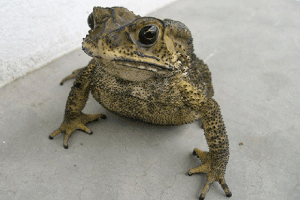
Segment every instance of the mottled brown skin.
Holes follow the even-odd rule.
[[[199,199],[204,199],[212,183],[216,181],[220,183],[227,196],[231,197],[231,193],[225,181],[224,176],[229,157],[229,143],[219,106],[213,98],[213,88],[209,69],[193,52],[192,36],[188,28],[180,22],[167,19],[161,20],[150,17],[140,17],[121,7],[107,8],[95,7],[92,14],[88,17],[88,22],[91,29],[82,44],[84,51],[93,58],[87,66],[74,72],[60,83],[72,78],[76,77],[67,101],[64,120],[61,126],[48,137],[52,138],[64,131],[65,135],[63,142],[64,147],[68,149],[68,141],[72,133],[78,129],[88,133],[92,133],[86,124],[93,121],[107,118],[102,114],[84,114],[82,111],[87,101],[90,91],[96,100],[107,109],[119,115],[136,119],[153,124],[172,125],[177,125],[189,123],[201,118],[205,135],[209,148],[209,152],[205,152],[195,148],[193,153],[201,159],[202,165],[189,171],[189,175],[196,173],[206,173],[208,178],[203,190]]]

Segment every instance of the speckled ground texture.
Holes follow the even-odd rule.
[[[71,137],[69,150],[65,150],[62,145],[62,135],[50,141],[47,136],[59,126],[63,118],[65,105],[72,81],[67,82],[63,87],[59,85],[60,80],[73,70],[86,65],[90,58],[79,49],[54,61],[48,65],[0,89],[0,199],[50,200],[54,199],[91,200],[95,199],[116,200],[197,200],[207,178],[203,175],[186,176],[188,170],[199,165],[201,161],[192,155],[193,147],[208,149],[203,132],[198,122],[181,126],[156,126],[117,116],[102,108],[94,99],[90,98],[84,111],[88,113],[105,113],[108,119],[88,125],[94,132],[92,136],[78,131]],[[176,2],[150,15],[160,18],[169,18],[181,21],[189,27],[193,35],[196,54],[206,62],[211,69],[216,99],[220,105],[229,136],[231,157],[227,166],[226,180],[233,194],[230,200],[300,199],[300,139],[299,135],[300,97],[300,2],[291,0],[257,1],[198,1],[187,0]],[[205,199],[227,199],[219,184],[214,183]]]

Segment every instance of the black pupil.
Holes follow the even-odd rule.
[[[91,13],[88,17],[88,21],[87,19],[89,27],[92,29],[94,29],[94,20],[93,13]]]
[[[139,33],[139,39],[141,43],[145,45],[149,45],[154,44],[157,38],[158,34],[158,29],[157,27],[153,25],[151,25],[143,27]]]

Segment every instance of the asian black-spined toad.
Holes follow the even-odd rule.
[[[209,152],[205,152],[195,148],[193,153],[201,159],[202,165],[189,171],[189,175],[196,173],[206,173],[208,178],[203,190],[199,199],[203,199],[207,193],[211,184],[216,181],[220,183],[227,196],[231,197],[231,193],[225,181],[224,176],[229,157],[229,143],[219,106],[213,98],[213,87],[211,81],[211,74],[206,64],[194,54],[191,32],[183,23],[168,19],[162,20],[151,17],[140,17],[124,8],[118,7],[108,8],[94,7],[93,11],[88,18],[88,24],[91,29],[88,34],[83,40],[82,47],[85,53],[92,57],[90,63],[85,67],[76,71],[71,75],[65,78],[62,83],[71,78],[76,78],[67,101],[63,124],[48,137],[52,139],[60,133],[65,133],[63,146],[68,149],[68,142],[72,133],[78,129],[88,133],[93,133],[85,124],[106,117],[102,114],[84,114],[82,111],[85,106],[90,92],[97,101],[105,108],[119,115],[136,119],[153,124],[168,125],[177,125],[189,123],[201,119],[205,135],[209,148]]]

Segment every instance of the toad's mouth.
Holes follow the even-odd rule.
[[[144,81],[154,77],[160,76],[161,77],[168,77],[173,75],[172,70],[165,68],[167,67],[157,65],[157,64],[150,63],[139,61],[128,59],[119,58],[115,58],[111,60],[104,59],[102,58],[96,57],[96,59],[100,59],[99,62],[103,64],[99,65],[99,67],[103,70],[109,74],[122,79],[132,81]]]
[[[154,63],[138,61],[131,59],[116,58],[111,61],[117,65],[121,65],[127,67],[131,67],[136,68],[142,70],[157,72],[169,72],[173,70],[173,67],[171,66],[166,67],[166,66],[154,64]]]

